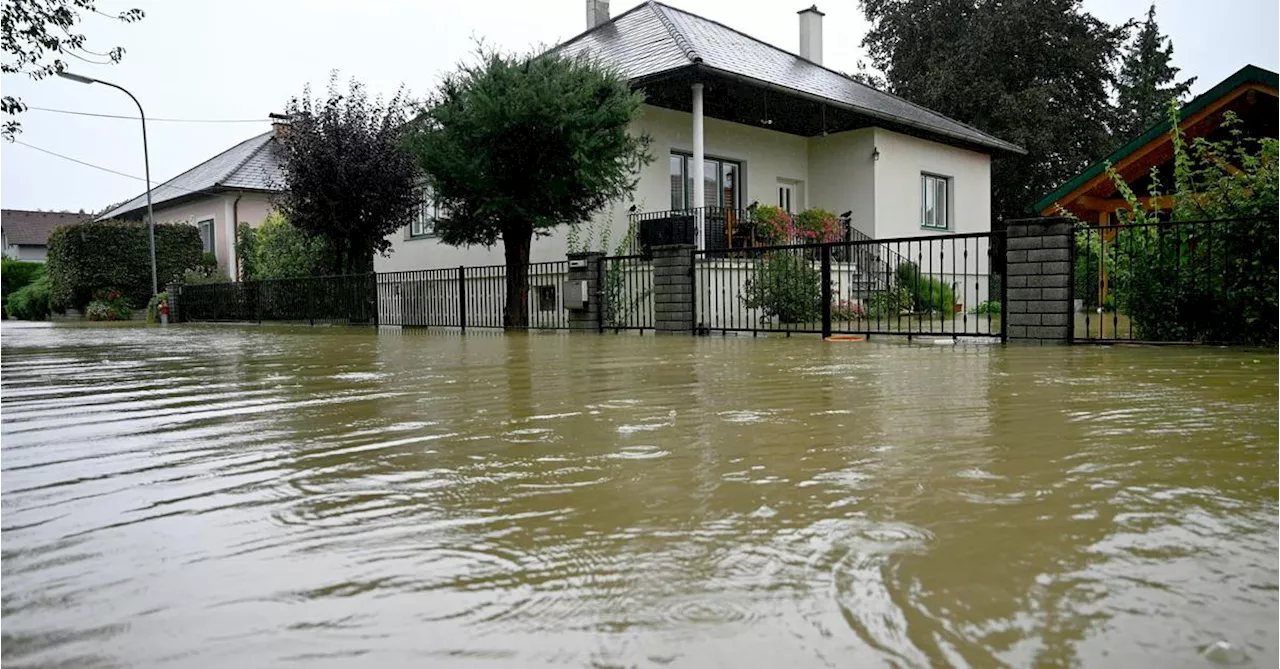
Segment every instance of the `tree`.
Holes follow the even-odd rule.
[[[1121,143],[1131,139],[1165,118],[1165,112],[1170,100],[1181,100],[1189,93],[1194,77],[1178,83],[1176,78],[1180,69],[1171,65],[1173,46],[1169,37],[1161,35],[1155,19],[1155,5],[1151,4],[1145,21],[1136,24],[1137,34],[1125,49],[1116,83],[1117,95],[1117,140]]]
[[[391,246],[385,237],[409,224],[419,210],[421,198],[418,172],[409,156],[400,149],[401,135],[405,121],[405,105],[401,92],[385,103],[380,99],[370,101],[362,84],[353,80],[345,94],[337,91],[337,73],[331,77],[326,100],[313,100],[309,86],[301,98],[293,98],[286,107],[290,125],[279,147],[285,184],[275,203],[281,214],[299,230],[324,238],[335,255],[328,274],[370,272],[374,252],[385,253]]]
[[[81,10],[124,23],[132,23],[145,17],[141,9],[129,9],[113,15],[96,10],[95,0],[5,0],[0,18],[0,39],[5,57],[2,68],[4,74],[23,73],[38,80],[65,70],[67,64],[60,56],[67,56],[94,64],[118,63],[124,55],[124,48],[117,46],[103,52],[92,51],[86,46],[88,37],[77,31]],[[3,127],[3,136],[11,141],[20,130],[20,122],[14,117],[27,109],[19,97],[4,95],[0,107],[6,116]]]
[[[584,56],[568,57],[552,53],[536,56],[508,56],[480,47],[475,63],[464,63],[440,84],[409,133],[408,146],[428,179],[438,205],[449,214],[435,223],[442,242],[453,245],[492,245],[502,239],[507,269],[504,326],[523,327],[527,320],[527,267],[532,239],[561,225],[583,223],[609,202],[634,190],[639,168],[651,160],[647,138],[627,133],[628,125],[637,117],[643,97],[631,90],[625,77]]]
[[[1113,65],[1125,29],[1113,27],[1083,11],[1078,0],[863,0],[863,10],[873,25],[864,41],[874,66],[883,72],[891,92],[1026,148],[1026,156],[997,156],[992,165],[992,217],[1019,217],[1038,198],[1112,148],[1113,109],[1109,96]]]

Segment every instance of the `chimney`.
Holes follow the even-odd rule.
[[[290,120],[288,114],[270,113],[269,116],[271,122],[274,138],[278,140],[285,137],[290,127]]]
[[[824,14],[814,5],[809,8],[799,11],[799,55],[804,58],[820,65],[823,63],[822,28],[822,22]]]
[[[610,15],[609,0],[586,0],[586,19],[587,29],[589,30],[609,21]]]

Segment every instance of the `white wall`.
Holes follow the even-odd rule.
[[[23,261],[38,262],[44,262],[47,258],[47,246],[41,245],[14,245],[5,247],[5,253],[8,257]]]
[[[872,236],[875,213],[875,163],[872,156],[875,146],[875,128],[868,128],[808,139],[809,205],[839,214],[851,210],[854,227],[868,236]]]
[[[879,160],[875,161],[875,218],[874,234],[875,238],[912,237],[940,234],[980,232],[990,231],[990,160],[989,155],[875,128],[875,147],[879,152]],[[921,227],[921,173],[950,177],[952,229],[944,232]]]

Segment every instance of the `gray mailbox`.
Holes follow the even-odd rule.
[[[588,281],[584,280],[568,280],[563,283],[562,296],[564,307],[569,310],[583,310],[587,309],[589,299],[588,294]]]

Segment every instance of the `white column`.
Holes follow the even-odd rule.
[[[706,203],[705,196],[704,163],[705,158],[704,147],[703,112],[703,84],[695,82],[692,86],[693,151],[692,162],[693,196],[691,206],[698,209],[696,221],[696,246],[701,249],[705,247],[705,220],[701,212]]]

